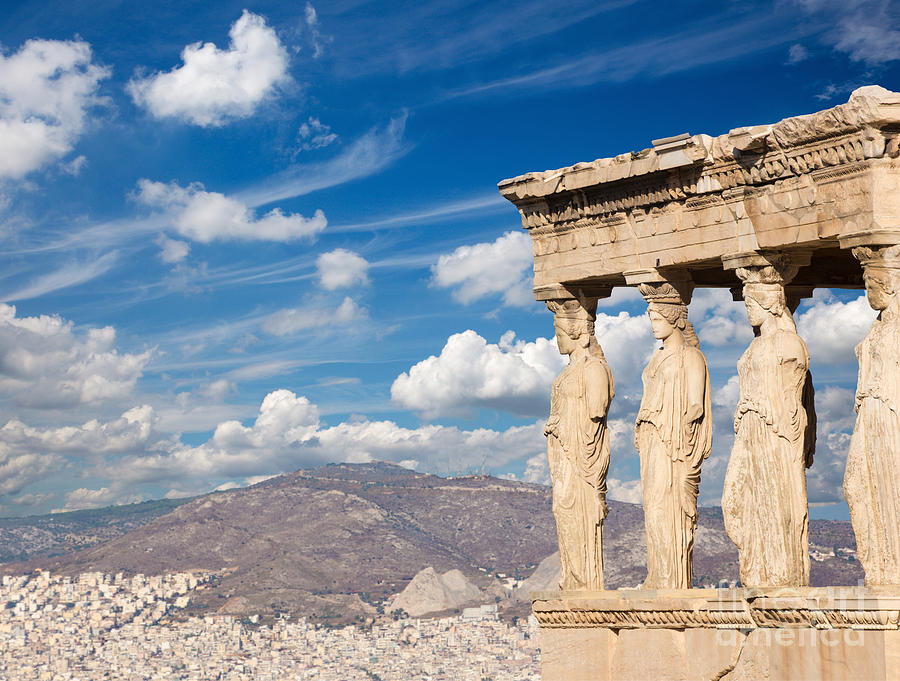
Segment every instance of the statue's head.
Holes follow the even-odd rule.
[[[561,354],[569,355],[578,348],[587,348],[591,346],[594,335],[594,328],[596,304],[596,299],[567,299],[546,301],[547,306],[554,314],[554,325],[558,347]]]
[[[889,247],[861,247],[853,249],[853,254],[864,267],[863,279],[865,284],[868,302],[873,309],[880,311],[887,309],[896,301],[896,296],[900,289],[900,245]]]
[[[754,328],[762,325],[768,316],[780,318],[786,314],[790,316],[786,303],[785,295],[783,286],[779,284],[767,284],[758,283],[754,284],[745,284],[743,291],[743,295],[750,323]]]
[[[648,313],[654,337],[660,340],[664,340],[670,337],[674,333],[683,333],[685,327],[686,317],[684,306],[655,303],[648,304]]]
[[[692,325],[689,321],[687,303],[690,299],[692,289],[685,286],[680,287],[668,282],[661,283],[644,283],[639,285],[639,291],[648,303],[648,313],[654,337],[664,341],[675,333],[679,334],[691,345],[700,346]]]

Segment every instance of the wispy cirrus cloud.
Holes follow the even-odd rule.
[[[404,138],[406,114],[402,114],[381,128],[373,128],[342,149],[341,153],[326,161],[297,165],[232,195],[221,194],[225,199],[238,202],[250,209],[256,209],[274,202],[308,194],[373,175],[383,170],[407,153],[412,147]],[[71,223],[60,225],[42,225],[43,229],[32,230],[33,238],[28,234],[17,235],[17,241],[4,250],[7,255],[30,255],[82,249],[98,250],[115,248],[130,244],[146,242],[148,235],[157,234],[171,225],[171,216],[160,213],[144,217],[123,217],[87,225],[79,229],[72,229]]]
[[[339,7],[334,7],[329,22],[338,37],[344,36],[337,54],[339,68],[352,78],[380,73],[428,72],[452,68],[495,56],[515,46],[529,43],[600,15],[633,6],[639,0],[608,0],[604,2],[576,0],[567,3],[564,10],[540,0],[502,0],[467,5],[462,12],[458,4],[440,0],[428,0],[404,6],[393,5],[397,14],[386,16],[382,13],[341,12]],[[510,16],[515,16],[515,28],[511,31]]]
[[[71,261],[64,264],[56,270],[36,277],[19,288],[5,294],[0,294],[0,300],[11,302],[36,298],[54,292],[83,284],[102,276],[116,266],[119,256],[118,252],[113,251],[104,254],[94,259],[87,259],[83,261]]]
[[[517,75],[461,87],[446,94],[443,99],[499,94],[530,93],[540,89],[546,91],[588,86],[600,82],[624,82],[639,77],[655,78],[712,64],[727,62],[797,41],[806,36],[821,32],[824,24],[814,21],[804,23],[788,22],[776,13],[755,13],[739,17],[713,16],[693,24],[691,29],[626,44],[600,51],[593,51],[558,61],[554,64],[531,70],[524,69]]]
[[[372,129],[345,147],[341,154],[327,161],[295,166],[237,193],[235,197],[253,207],[259,207],[279,201],[305,195],[372,175],[387,167],[411,150],[412,146],[403,139],[407,117],[405,112],[390,121],[385,127]]]

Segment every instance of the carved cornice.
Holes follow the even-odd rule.
[[[743,589],[725,590],[703,589],[681,591],[674,597],[645,597],[642,591],[602,592],[580,596],[536,594],[533,603],[533,612],[542,628],[601,628],[620,629],[653,628],[681,629],[690,628],[769,628],[802,627],[820,629],[900,629],[900,588],[887,593],[876,594],[864,587],[823,589],[791,589],[791,596],[761,595]]]

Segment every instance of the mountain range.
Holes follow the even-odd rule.
[[[9,574],[40,568],[68,574],[94,571],[154,574],[190,570],[216,571],[218,577],[211,586],[195,594],[189,615],[216,611],[238,615],[286,613],[332,623],[364,620],[382,610],[390,597],[402,591],[419,572],[428,568],[442,574],[456,569],[489,600],[511,608],[522,599],[502,598],[501,580],[524,579],[558,549],[549,487],[485,476],[443,478],[385,463],[339,464],[277,476],[250,487],[217,492],[192,499],[89,511],[94,526],[82,516],[79,534],[87,548],[51,556],[67,544],[45,540],[46,551],[35,548],[25,561],[2,563],[0,573]],[[636,587],[646,575],[643,515],[640,505],[611,501],[604,532],[605,579],[608,588]],[[810,522],[811,581],[815,585],[856,584],[862,577],[850,523],[838,521]],[[720,508],[701,508],[695,543],[695,585],[705,586],[738,579],[737,553],[725,532]],[[30,532],[52,533],[50,522],[64,528],[76,521],[48,516],[16,519],[12,529],[0,523],[0,530],[21,539]]]

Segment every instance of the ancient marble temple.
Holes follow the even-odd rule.
[[[873,85],[856,90],[845,105],[771,124],[739,128],[717,137],[684,134],[654,141],[652,148],[551,171],[530,173],[499,183],[500,193],[516,206],[534,243],[534,296],[553,312],[558,345],[570,362],[553,384],[546,434],[562,566],[561,591],[533,595],[533,610],[542,627],[543,674],[546,679],[713,679],[900,679],[900,94]],[[807,469],[814,464],[816,420],[809,352],[793,321],[793,311],[816,287],[864,289],[879,317],[856,350],[859,363],[855,429],[848,451],[844,488],[867,584],[859,587],[809,588]],[[614,367],[607,364],[593,326],[597,301],[621,285],[637,287],[645,299],[652,332],[661,343],[643,372],[643,396],[634,429],[646,526],[648,577],[640,590],[603,591],[602,547],[609,448],[607,417],[614,394]],[[692,568],[701,468],[713,447],[710,386],[706,360],[688,315],[695,287],[723,287],[745,303],[754,336],[737,364],[740,392],[722,501],[726,531],[738,549],[742,589],[692,589]]]

